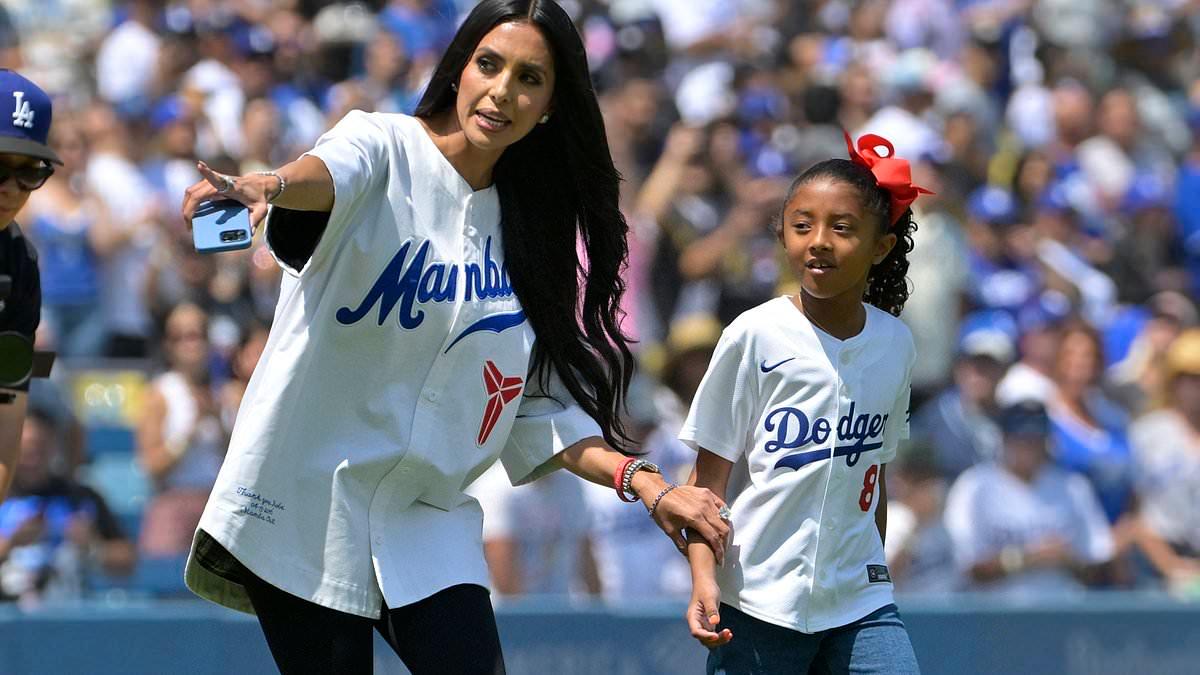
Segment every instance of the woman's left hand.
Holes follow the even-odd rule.
[[[724,551],[730,531],[730,524],[721,518],[720,510],[726,504],[709,489],[684,485],[680,485],[663,496],[653,514],[653,519],[675,543],[680,552],[686,554],[686,540],[683,532],[684,528],[701,536],[713,551],[718,564],[723,563]],[[644,478],[640,484],[635,481],[634,489],[648,508],[666,483],[658,475],[639,472],[634,478]]]

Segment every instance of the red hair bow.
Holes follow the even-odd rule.
[[[894,156],[895,151],[891,142],[877,134],[865,134],[858,139],[857,151],[849,134],[843,130],[844,135],[851,161],[864,167],[871,171],[880,187],[886,190],[890,196],[890,225],[895,223],[920,194],[935,194],[929,190],[912,184],[910,165],[908,161]],[[877,151],[878,147],[885,147],[888,154],[881,156]]]

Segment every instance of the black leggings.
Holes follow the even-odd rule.
[[[319,674],[370,675],[373,669],[373,629],[380,632],[413,675],[440,674],[493,675],[505,673],[496,621],[487,590],[480,586],[471,584],[456,585],[416,603],[395,609],[385,609],[381,619],[370,619],[327,608],[289,594],[244,571],[242,581],[256,613],[274,659],[282,675]]]

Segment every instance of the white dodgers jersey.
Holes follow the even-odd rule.
[[[744,313],[724,331],[680,435],[681,440],[734,462],[725,496],[732,512],[733,533],[723,566],[716,571],[724,602],[762,620],[809,634],[848,624],[892,602],[892,587],[875,521],[880,466],[894,459],[898,442],[908,435],[909,382],[915,354],[911,333],[899,319],[868,305],[864,329],[851,339],[839,340],[816,328],[788,297],[778,297]]]

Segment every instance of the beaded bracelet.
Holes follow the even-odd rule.
[[[648,516],[653,518],[657,507],[662,498],[667,494],[678,487],[678,484],[670,483],[658,493],[648,510]]]
[[[628,498],[624,489],[624,475],[629,466],[638,460],[635,458],[627,458],[622,464],[617,467],[613,477],[613,486],[621,500],[628,503],[636,502],[636,496],[633,498]]]
[[[283,194],[287,187],[287,183],[285,179],[275,171],[260,171],[255,174],[266,176],[273,176],[278,180],[280,185],[277,192],[267,200],[268,204],[273,204],[275,200],[279,198]]]
[[[638,498],[632,488],[632,482],[634,474],[649,463],[642,459],[637,459],[625,466],[622,481],[622,491],[629,494],[634,494],[633,500],[636,501]]]

